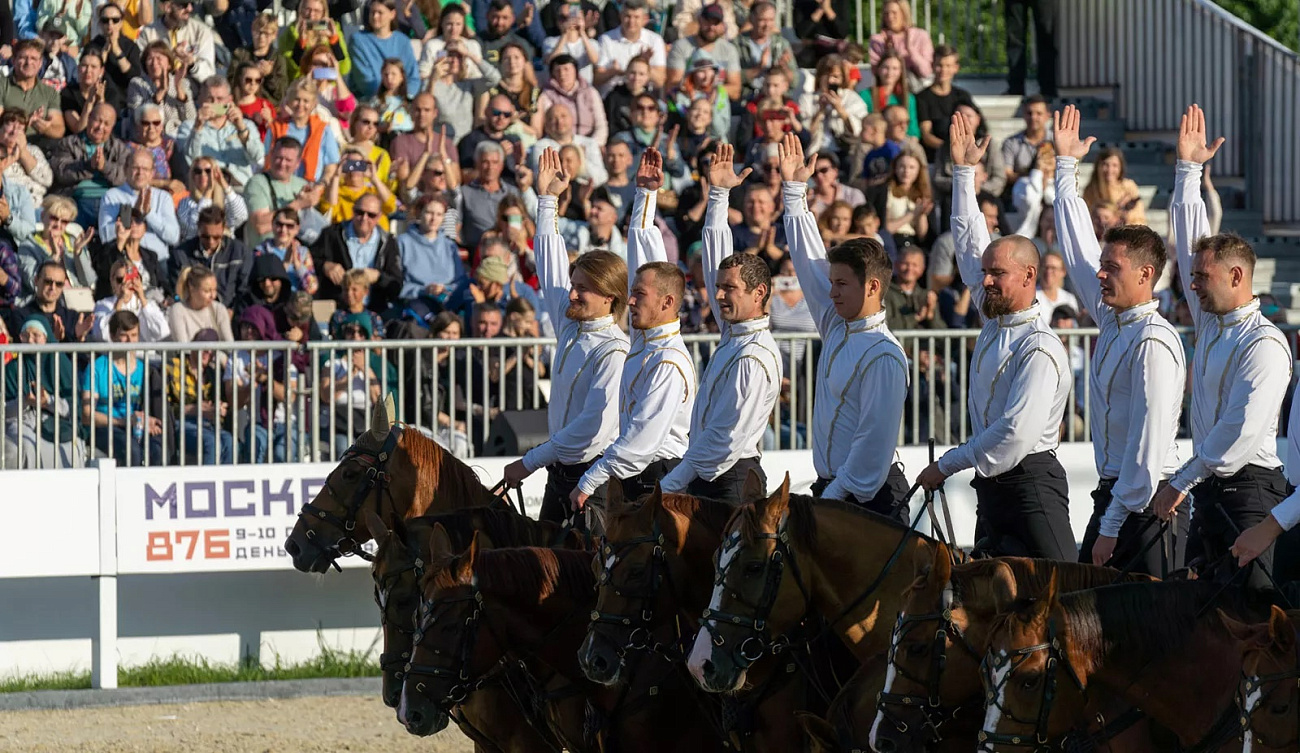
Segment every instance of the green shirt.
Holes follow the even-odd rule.
[[[245,198],[249,214],[264,210],[275,211],[293,202],[307,184],[306,180],[298,176],[292,176],[288,181],[282,182],[274,181],[263,172],[249,180],[245,187]],[[246,242],[252,249],[271,235],[257,235],[251,222],[247,226],[246,232],[247,238]]]
[[[25,91],[16,84],[12,76],[0,80],[0,104],[7,112],[18,108],[29,117],[43,106],[47,114],[61,111],[58,93],[51,86],[39,81],[29,90]],[[26,135],[30,138],[38,134],[29,124]]]

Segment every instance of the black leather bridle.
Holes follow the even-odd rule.
[[[1281,750],[1300,750],[1300,631],[1297,631],[1297,636],[1295,665],[1290,669],[1266,675],[1247,675],[1243,672],[1236,696],[1240,730],[1243,735],[1252,735],[1255,742],[1272,749]],[[1289,683],[1298,714],[1296,732],[1288,741],[1276,741],[1266,740],[1253,730],[1253,717],[1258,709],[1248,707],[1247,702],[1251,693],[1259,689],[1262,700],[1269,694],[1265,691],[1268,687],[1280,683]]]
[[[469,694],[484,685],[488,678],[504,665],[504,659],[482,674],[476,676],[471,673],[471,665],[479,634],[479,624],[484,614],[483,595],[475,585],[466,596],[439,599],[435,602],[421,598],[417,626],[413,636],[412,653],[420,647],[436,656],[450,656],[450,666],[406,662],[403,669],[408,684],[414,682],[414,690],[448,712],[456,705],[462,703]],[[468,602],[473,604],[472,613],[465,619],[455,651],[450,653],[422,645],[425,636],[437,618],[436,611],[449,605]],[[451,683],[444,695],[437,697],[427,683],[417,680],[423,676]]]
[[[665,538],[656,519],[650,534],[611,544],[607,537],[601,536],[597,555],[602,566],[597,583],[598,589],[607,589],[625,600],[640,604],[639,614],[635,616],[611,613],[593,609],[590,614],[591,626],[608,625],[618,630],[628,629],[627,639],[617,651],[618,658],[623,659],[629,651],[638,650],[663,651],[668,647],[655,641],[653,635],[656,604],[659,598],[659,591],[665,581],[671,583],[664,546]],[[652,550],[645,585],[634,591],[614,581],[613,574],[629,552],[640,546],[652,546]],[[673,650],[680,653],[674,645]]]
[[[1057,632],[1054,620],[1048,619],[1047,641],[1008,652],[1004,651],[995,653],[991,647],[981,665],[985,688],[986,707],[996,708],[1007,718],[1020,724],[1033,724],[1033,734],[1027,735],[991,732],[982,729],[978,736],[978,751],[993,751],[998,747],[1022,748],[1035,753],[1048,753],[1054,750],[1048,734],[1049,721],[1056,696],[1058,668],[1064,667],[1077,687],[1082,691],[1084,685],[1071,665],[1057,638]],[[1031,656],[1044,650],[1048,654],[1041,683],[1042,691],[1037,715],[1031,720],[1014,715],[1000,700],[1004,688],[1012,680],[1018,667]],[[996,673],[1006,668],[1000,681],[996,681]]]
[[[317,540],[317,533],[310,527],[304,526],[306,540],[322,555],[329,558],[331,564],[338,568],[337,557],[355,555],[372,562],[374,557],[363,550],[354,537],[357,519],[371,492],[375,491],[381,501],[388,488],[390,477],[386,470],[387,463],[392,457],[404,428],[400,423],[391,427],[380,449],[375,452],[358,449],[354,443],[340,458],[340,465],[350,460],[357,460],[362,464],[366,478],[356,487],[341,516],[312,502],[305,503],[299,512],[299,518],[305,516],[325,523],[344,534],[331,546],[323,546]],[[325,487],[335,501],[340,499],[327,478]]]

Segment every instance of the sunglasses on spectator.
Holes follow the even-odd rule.
[[[359,125],[372,126],[377,126],[379,121],[376,119],[360,119],[357,121]]]
[[[141,121],[143,125],[148,126],[152,126],[157,127],[163,124],[163,120],[147,120]]]
[[[446,173],[445,170],[431,170],[430,172],[434,178],[438,178],[445,177]]]
[[[51,286],[57,288],[64,288],[67,284],[67,280],[53,280],[46,278],[41,281],[42,286],[46,287]]]
[[[194,171],[196,174],[205,175],[209,175],[213,172],[211,167],[201,167],[199,168],[195,168]]]
[[[355,325],[350,325],[341,329],[340,333],[343,338],[366,338],[366,331],[361,326]]]
[[[363,210],[357,209],[354,212],[354,216],[365,217],[372,219],[377,219],[381,217],[381,214],[378,212],[371,212]]]
[[[115,285],[123,285],[125,281],[126,277],[124,276],[115,276],[111,282]]]
[[[262,77],[253,78],[251,77],[245,77],[242,81],[246,84],[259,84],[263,81]]]
[[[121,16],[101,16],[101,24],[114,24],[121,23],[123,19]]]
[[[273,223],[275,227],[280,228],[295,228],[299,226],[299,223],[294,222],[282,221],[277,220]]]
[[[515,114],[513,111],[509,111],[494,109],[489,113],[493,117],[511,117]]]

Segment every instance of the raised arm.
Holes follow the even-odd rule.
[[[564,322],[564,315],[568,306],[571,283],[569,271],[569,256],[563,239],[558,231],[557,208],[558,197],[569,187],[570,176],[565,174],[557,151],[547,147],[539,157],[538,172],[536,181],[539,192],[534,253],[540,295],[554,326],[560,330]]]
[[[1056,199],[1054,205],[1058,238],[1069,276],[1084,299],[1087,309],[1095,315],[1102,310],[1101,289],[1096,276],[1100,268],[1101,248],[1094,232],[1088,207],[1077,192],[1077,164],[1087,153],[1095,141],[1094,136],[1081,141],[1079,131],[1080,114],[1073,105],[1068,105],[1064,111],[1055,114],[1056,174]]]
[[[658,191],[662,188],[664,179],[662,155],[652,146],[643,152],[636,176],[637,191],[630,219],[627,242],[629,289],[633,286],[637,270],[645,263],[668,261],[661,232],[654,223]]]
[[[1200,326],[1202,315],[1197,297],[1191,294],[1192,261],[1195,244],[1202,238],[1210,235],[1210,225],[1206,207],[1201,195],[1200,188],[1204,163],[1213,158],[1226,139],[1220,137],[1211,145],[1207,145],[1205,114],[1198,104],[1189,106],[1182,117],[1177,148],[1178,159],[1174,192],[1170,209],[1170,229],[1177,255],[1178,269],[1186,299],[1196,324]]]
[[[975,166],[980,163],[989,145],[989,136],[981,142],[975,138],[973,126],[961,113],[954,113],[950,129],[950,147],[954,165],[953,183],[952,230],[955,248],[955,259],[963,282],[971,291],[972,301],[978,308],[982,308],[984,295],[982,283],[982,256],[991,239],[984,216],[980,210],[974,184]]]
[[[715,321],[725,328],[725,323],[718,308],[716,297],[716,279],[720,263],[734,252],[734,240],[727,220],[730,190],[742,185],[753,169],[746,167],[739,176],[734,171],[734,146],[721,143],[714,157],[708,176],[709,188],[708,204],[702,236],[702,270],[707,292],[708,300]]]
[[[816,152],[805,159],[802,143],[795,134],[786,134],[779,146],[779,163],[783,181],[784,219],[788,248],[804,298],[821,335],[825,337],[836,315],[830,300],[829,264],[825,247],[816,220],[807,203],[808,182],[816,162]]]

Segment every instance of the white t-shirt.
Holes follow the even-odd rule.
[[[634,42],[625,39],[619,26],[599,36],[598,44],[600,55],[597,65],[603,68],[616,68],[624,71],[632,58],[649,48],[651,52],[649,63],[651,68],[666,66],[667,51],[665,43],[661,35],[648,29],[642,29],[639,39]],[[624,81],[621,75],[610,79],[599,89],[602,96]]]
[[[1038,289],[1036,293],[1036,299],[1040,306],[1040,315],[1044,323],[1050,327],[1052,314],[1057,307],[1067,305],[1074,309],[1077,315],[1082,312],[1078,299],[1075,295],[1063,289],[1058,291],[1056,300],[1050,300],[1044,290]]]

